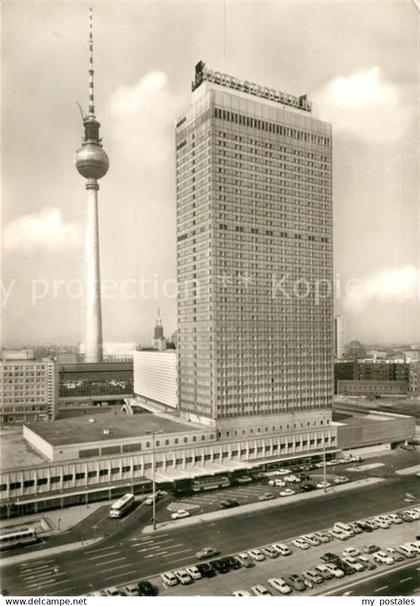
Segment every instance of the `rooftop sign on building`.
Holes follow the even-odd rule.
[[[278,90],[247,81],[243,81],[235,77],[207,68],[204,62],[200,60],[195,67],[195,79],[192,83],[192,91],[196,90],[204,81],[212,82],[243,92],[280,103],[284,105],[289,105],[311,113],[311,105],[307,98],[307,94],[297,97]]]

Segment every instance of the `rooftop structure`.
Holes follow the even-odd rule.
[[[201,84],[204,81],[212,82],[229,88],[265,99],[270,100],[283,105],[288,105],[302,110],[307,112],[311,112],[311,104],[307,99],[307,95],[305,94],[298,97],[279,90],[244,80],[244,81],[232,76],[208,68],[202,60],[195,65],[195,79],[192,83],[192,91],[195,91]]]

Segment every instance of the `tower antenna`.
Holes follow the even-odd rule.
[[[91,6],[89,9],[89,73],[89,98],[88,115],[95,117],[94,96],[94,80],[93,57],[93,11]]]

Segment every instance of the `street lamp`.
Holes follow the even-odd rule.
[[[156,434],[162,433],[163,429],[159,429],[151,432],[145,432],[152,435],[152,501],[153,499],[152,506],[152,510],[153,530],[156,531],[156,478],[155,455],[155,438]]]

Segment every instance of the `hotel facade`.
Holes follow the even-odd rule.
[[[233,429],[259,428],[292,425],[316,428],[322,436],[324,427],[330,423],[333,392],[333,301],[329,288],[332,282],[332,149],[331,125],[313,118],[306,96],[294,97],[209,70],[201,62],[196,66],[191,105],[176,123],[177,229],[178,279],[180,288],[178,305],[179,399],[180,414],[183,418],[217,427],[228,438]]]

